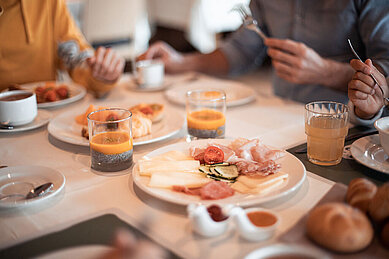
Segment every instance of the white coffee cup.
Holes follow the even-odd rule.
[[[164,80],[164,66],[163,62],[154,60],[142,60],[144,61],[140,61],[136,62],[136,80],[139,87],[144,88],[149,88],[158,87],[162,85]]]
[[[380,141],[381,145],[386,153],[387,154],[389,155],[389,117],[384,117],[382,118],[377,120],[374,124],[375,128],[378,130],[379,134]]]
[[[37,115],[37,104],[36,97],[35,93],[29,91],[21,90],[15,91],[9,91],[0,93],[0,124],[16,126],[24,125],[29,123],[33,121]]]

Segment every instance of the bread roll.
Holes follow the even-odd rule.
[[[382,230],[380,235],[381,241],[386,248],[389,248],[389,221],[387,222],[386,223],[382,229]]]
[[[367,213],[368,209],[369,209],[369,205],[377,190],[377,186],[372,182],[366,179],[362,178],[357,178],[353,180],[349,184],[346,196],[346,201],[352,206],[357,208],[366,213]]]
[[[366,215],[359,210],[343,203],[335,203],[327,203],[313,209],[310,213],[307,220],[307,235],[315,242],[324,247],[334,251],[347,253],[358,251],[368,246],[373,238],[374,232],[370,222]]]
[[[389,219],[389,182],[388,182],[378,188],[376,193],[372,200],[371,201],[369,208],[369,213],[372,219],[377,223],[381,223],[387,219]]]

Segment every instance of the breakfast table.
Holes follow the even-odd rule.
[[[185,206],[169,203],[145,193],[133,183],[131,168],[120,174],[98,173],[90,168],[89,147],[64,142],[51,135],[45,125],[36,129],[13,133],[0,133],[0,166],[42,166],[54,169],[62,173],[66,179],[65,188],[56,196],[36,204],[20,208],[0,210],[0,257],[39,257],[45,254],[58,258],[58,250],[84,246],[88,249],[78,249],[78,258],[91,256],[94,245],[108,245],[117,227],[127,228],[141,236],[151,240],[169,251],[173,257],[194,258],[242,258],[254,250],[278,242],[279,238],[294,226],[342,177],[336,179],[336,174],[344,174],[341,170],[330,169],[333,181],[326,178],[326,167],[307,166],[307,175],[301,186],[290,194],[275,200],[255,205],[273,210],[280,215],[281,222],[272,238],[266,241],[252,242],[244,240],[232,229],[217,237],[208,238],[197,235],[191,229]],[[305,144],[306,139],[304,128],[304,105],[293,101],[280,99],[272,94],[269,77],[267,72],[255,73],[229,81],[247,85],[254,90],[256,94],[254,101],[226,109],[226,138],[256,138],[273,147],[289,150],[293,153],[294,147]],[[139,102],[160,103],[185,117],[185,107],[169,102],[162,91],[148,92],[130,90],[123,78],[116,89],[103,99],[96,99],[88,93],[82,100],[63,106],[47,109],[54,118],[69,109],[79,110],[79,114],[83,113],[90,103],[103,106],[118,104],[125,107]],[[163,140],[134,147],[134,163],[150,152],[165,146],[186,141],[186,127],[183,120],[183,126],[177,133]],[[378,184],[389,180],[377,173],[378,177],[374,179]],[[309,165],[304,154],[298,156],[305,165]],[[355,171],[367,169],[361,165]]]

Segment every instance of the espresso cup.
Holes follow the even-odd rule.
[[[21,90],[11,91],[0,93],[0,124],[16,126],[19,126],[27,124],[33,121],[37,115],[37,104],[36,97],[35,93],[29,91]]]
[[[142,60],[144,61],[140,61],[136,62],[136,79],[137,83],[140,88],[149,88],[158,87],[162,85],[164,80],[164,66],[163,62],[154,60]]]

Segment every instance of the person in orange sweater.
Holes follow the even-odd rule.
[[[21,84],[31,82],[56,80],[57,70],[66,68],[74,81],[84,86],[89,90],[100,96],[112,89],[124,70],[124,59],[116,55],[111,49],[99,48],[87,60],[87,69],[83,69],[79,66],[65,67],[58,54],[58,45],[64,42],[75,41],[81,51],[93,50],[81,33],[69,13],[64,0],[9,0],[0,2],[0,90],[7,88],[11,84]]]

